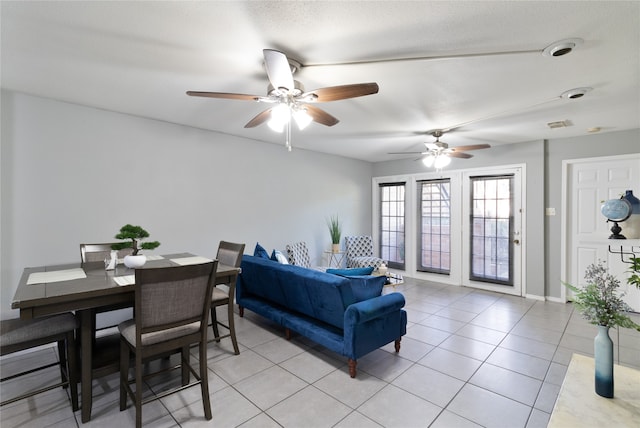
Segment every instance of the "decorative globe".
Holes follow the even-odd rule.
[[[621,222],[627,220],[630,216],[632,212],[632,208],[630,203],[624,199],[611,199],[604,202],[601,207],[601,212],[608,220],[616,222]]]

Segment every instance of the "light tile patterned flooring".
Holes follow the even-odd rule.
[[[248,310],[243,319],[236,317],[241,353],[233,356],[230,340],[209,344],[208,359],[210,391],[214,420],[204,420],[199,388],[195,387],[143,406],[143,425],[157,427],[195,426],[236,427],[510,427],[546,427],[573,352],[591,356],[596,328],[583,321],[570,305],[536,301],[461,287],[448,286],[406,278],[405,284],[395,289],[405,295],[409,322],[400,353],[395,355],[392,343],[359,359],[357,379],[350,379],[345,359],[296,334],[291,341],[285,340],[281,329]],[[119,412],[117,374],[93,381],[94,402],[91,423],[82,425],[79,412],[72,412],[65,390],[58,389],[1,409],[0,424],[4,427],[133,427],[134,409]],[[611,330],[616,362],[640,369],[640,332]],[[53,347],[2,359],[2,376],[27,362],[57,358]],[[58,371],[52,370],[1,386],[3,398],[21,388],[57,379]],[[145,394],[152,394],[176,383],[174,377],[152,379]]]

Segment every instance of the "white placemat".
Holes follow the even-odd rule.
[[[74,268],[65,270],[42,272],[35,272],[30,274],[27,281],[27,285],[58,282],[86,278],[86,274],[82,268]]]
[[[201,264],[206,263],[214,261],[205,257],[197,256],[193,256],[191,257],[185,257],[183,258],[169,259],[173,262],[180,265],[186,265]]]
[[[135,275],[124,275],[126,276],[121,276],[115,277],[113,278],[116,283],[121,286],[132,285],[136,284],[135,283]]]

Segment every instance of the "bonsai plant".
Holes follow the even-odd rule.
[[[640,331],[640,326],[624,313],[631,311],[631,307],[622,300],[624,293],[617,292],[621,282],[614,276],[609,274],[603,262],[599,260],[598,264],[592,264],[587,267],[585,275],[587,286],[579,288],[569,284],[562,283],[568,288],[574,292],[573,301],[576,308],[589,323],[598,326],[598,333],[594,340],[595,380],[595,390],[598,395],[609,398],[613,398],[613,343],[608,335],[609,328],[617,326],[627,328],[632,328]]]
[[[327,221],[332,243],[332,250],[335,254],[339,252],[339,248],[341,236],[341,227],[338,216],[331,216]]]
[[[143,239],[150,236],[148,232],[140,226],[134,226],[130,224],[127,224],[121,228],[119,233],[114,237],[117,239],[127,240],[124,242],[116,243],[111,246],[113,250],[122,250],[128,248],[132,248],[132,254],[125,257],[125,265],[128,267],[141,267],[146,261],[146,256],[138,254],[140,250],[152,250],[156,248],[161,244],[158,241],[142,242]]]

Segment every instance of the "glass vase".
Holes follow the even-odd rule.
[[[598,333],[594,340],[595,379],[595,390],[598,395],[608,398],[613,398],[614,394],[614,378],[613,355],[613,343],[609,335],[609,327],[603,326],[598,326]]]

